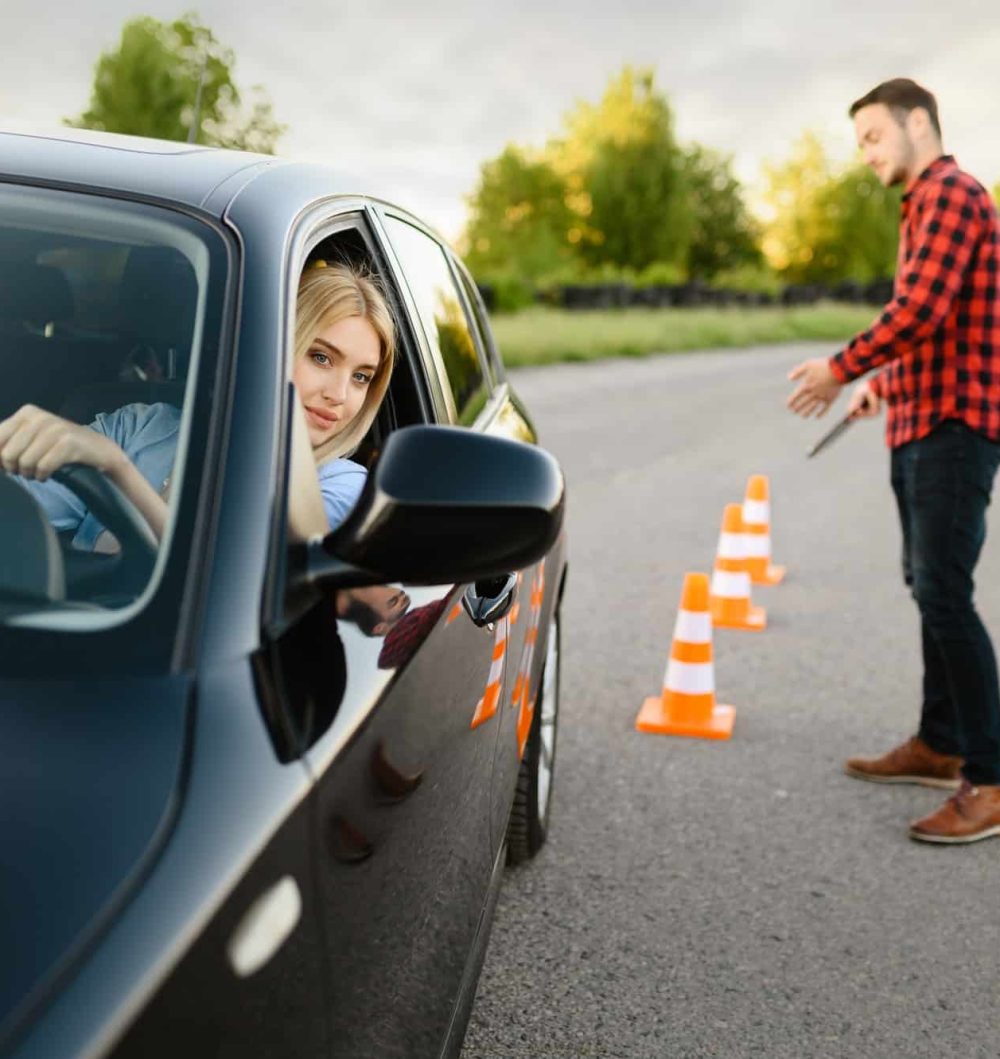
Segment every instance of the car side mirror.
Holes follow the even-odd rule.
[[[322,540],[293,546],[292,587],[333,580],[340,586],[397,582],[416,584],[453,584],[500,576],[523,568],[545,556],[561,531],[564,513],[564,480],[557,461],[540,447],[453,427],[412,426],[390,433],[356,506],[346,521]]]

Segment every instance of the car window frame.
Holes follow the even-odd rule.
[[[481,356],[487,367],[494,391],[501,389],[506,384],[506,373],[492,329],[490,319],[477,284],[468,268],[456,253],[452,252],[448,255],[453,271],[458,275],[460,288],[465,297],[469,312],[474,321],[483,346]]]
[[[345,231],[359,231],[386,289],[397,325],[396,363],[406,359],[414,380],[424,423],[439,421],[443,397],[434,384],[440,385],[437,377],[429,373],[419,336],[414,327],[408,289],[400,285],[388,255],[385,236],[377,222],[377,214],[370,200],[355,196],[318,200],[301,213],[290,236],[283,266],[283,324],[284,342],[281,377],[277,380],[283,391],[282,410],[279,422],[276,495],[261,610],[261,627],[265,634],[274,635],[286,622],[286,595],[290,538],[289,515],[289,490],[292,478],[291,462],[294,455],[294,393],[291,380],[297,290],[300,277],[310,254],[327,239]]]
[[[158,557],[149,582],[137,599],[122,609],[121,620],[94,628],[8,626],[0,630],[0,640],[22,641],[24,652],[16,652],[31,679],[45,672],[32,667],[32,658],[46,656],[46,642],[59,652],[65,672],[92,671],[98,657],[106,674],[177,674],[193,667],[207,587],[207,571],[213,550],[218,519],[218,499],[215,485],[228,434],[237,339],[236,328],[243,263],[240,243],[219,217],[182,202],[66,181],[44,181],[4,175],[0,184],[35,191],[85,196],[103,202],[116,202],[183,218],[187,225],[210,231],[215,242],[208,251],[223,273],[210,280],[215,303],[206,311],[214,326],[204,328],[194,359],[194,381],[189,378],[192,406],[181,408],[186,425],[179,440],[177,458],[189,464],[192,447],[203,453],[196,487],[186,466],[171,522],[168,555]],[[178,536],[184,510],[189,511],[189,547],[184,548]],[[183,561],[183,571],[167,602],[167,583]],[[216,346],[210,365],[205,350]],[[171,631],[166,641],[161,634],[164,625]],[[201,423],[200,437],[192,436]]]
[[[477,338],[478,328],[472,325],[465,293],[453,266],[453,252],[446,242],[431,228],[403,209],[383,203],[378,209],[380,219],[392,218],[416,229],[432,241],[443,254],[448,272],[473,337],[473,343],[488,396],[486,402],[472,423],[463,426],[470,429],[481,429],[483,423],[491,418],[495,412],[497,390],[480,342]],[[441,391],[449,425],[460,425],[449,376],[438,348],[428,335],[402,265],[387,227],[383,224],[382,231],[390,248],[397,271],[397,285],[405,288],[408,299],[408,308],[413,326],[419,329],[424,357],[428,370],[432,368]]]

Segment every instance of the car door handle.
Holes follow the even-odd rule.
[[[479,581],[468,587],[462,598],[462,605],[475,626],[483,627],[496,622],[507,614],[515,601],[517,590],[517,575],[512,573],[506,576]]]

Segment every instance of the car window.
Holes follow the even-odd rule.
[[[414,226],[392,216],[386,218],[386,227],[403,270],[427,338],[445,371],[455,405],[455,421],[462,425],[471,425],[488,401],[490,390],[463,301],[455,282],[445,253],[438,243]]]
[[[456,263],[456,270],[470,310],[471,320],[477,331],[491,381],[494,387],[505,379],[505,373],[489,323],[487,312],[478,289],[466,270],[460,263]]]
[[[412,365],[423,359],[407,355],[413,341],[401,327],[400,299],[377,252],[364,219],[359,214],[344,214],[325,221],[320,230],[336,228],[309,248],[305,261],[292,267],[294,287],[298,291],[311,275],[318,276],[320,284],[302,304],[296,299],[296,311],[288,337],[287,358],[290,383],[294,383],[298,400],[294,402],[290,439],[290,470],[287,498],[289,540],[299,541],[328,532],[342,522],[353,508],[368,470],[374,463],[389,432],[397,427],[427,421]],[[343,268],[374,288],[376,299],[384,304],[394,337],[394,365],[388,378],[379,386],[377,378],[372,378],[370,415],[360,417],[368,424],[341,447],[331,439],[332,450],[319,451],[319,465],[310,441],[315,442],[316,423],[311,411],[320,410],[325,398],[315,387],[329,372],[301,371],[302,348],[296,356],[300,309],[310,312],[320,303],[324,276],[334,283],[333,276]],[[316,518],[317,487],[321,490],[327,508],[319,507],[321,519]],[[339,359],[345,350],[339,350],[333,357]],[[359,413],[368,405],[367,397]]]
[[[81,628],[106,626],[108,614],[134,603],[149,585],[171,535],[171,518],[182,479],[186,381],[204,331],[213,256],[221,253],[214,233],[188,218],[138,204],[58,191],[0,186],[0,423],[24,422],[26,416],[58,417],[60,429],[84,430],[89,444],[97,434],[108,452],[121,450],[167,512],[143,547],[141,537],[149,532],[142,518],[138,538],[114,527],[117,518],[82,488],[31,475],[2,475],[5,556],[0,561],[0,622]],[[100,471],[87,469],[101,483]]]

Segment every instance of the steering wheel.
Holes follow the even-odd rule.
[[[140,591],[148,580],[157,556],[158,542],[150,527],[129,498],[108,477],[89,465],[74,463],[65,465],[53,474],[52,478],[67,487],[86,505],[89,510],[117,539],[121,548],[120,552],[108,558],[114,563],[115,582]]]

